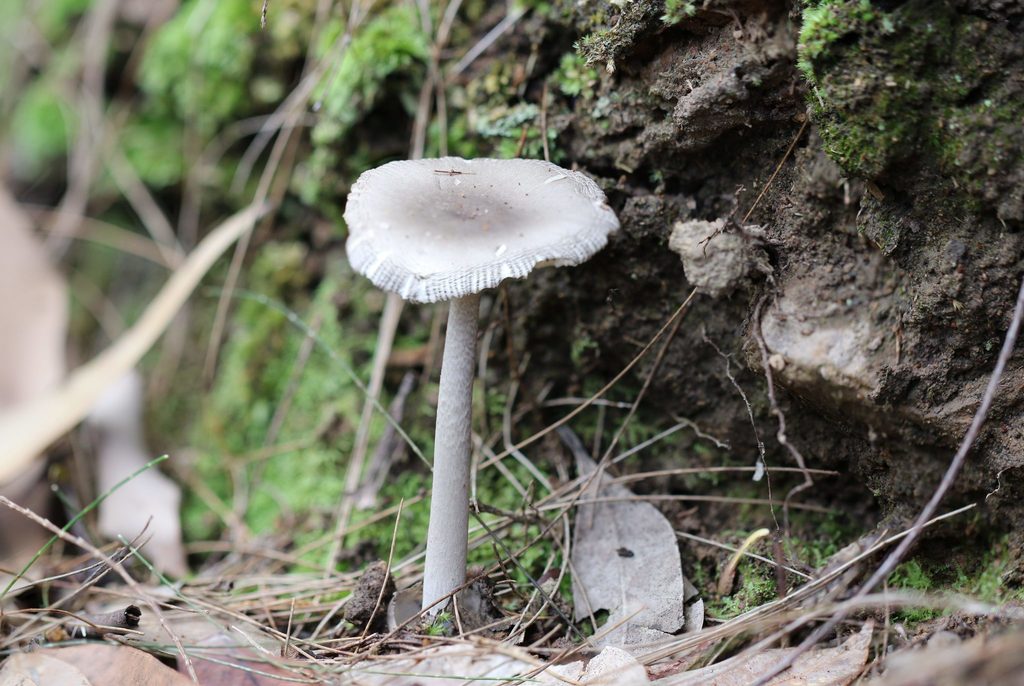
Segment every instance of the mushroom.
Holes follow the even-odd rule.
[[[620,227],[600,188],[588,176],[539,160],[467,159],[450,157],[391,162],[362,174],[351,189],[344,216],[350,232],[346,247],[351,266],[381,289],[399,294],[406,301],[425,303],[451,301],[442,362],[435,432],[433,479],[421,608],[434,615],[446,605],[445,600],[465,582],[468,536],[468,495],[471,449],[471,410],[480,292],[511,278],[525,278],[537,265],[568,266],[583,263],[606,244],[608,234]]]

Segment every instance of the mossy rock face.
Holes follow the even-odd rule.
[[[1021,74],[1024,50],[1007,25],[960,12],[954,3],[916,0],[890,10],[869,0],[819,1],[805,8],[800,36],[800,67],[812,87],[808,100],[828,153],[850,174],[908,188],[908,178],[931,166],[980,204],[994,209],[1003,221],[1024,220],[1024,85]]]

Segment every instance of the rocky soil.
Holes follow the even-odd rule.
[[[532,351],[535,377],[574,383],[554,361],[565,359],[564,321],[574,322],[573,337],[598,343],[581,355],[580,370],[607,378],[629,361],[698,282],[669,242],[675,224],[699,220],[719,222],[719,234],[705,244],[706,260],[725,255],[733,271],[730,279],[698,295],[651,386],[649,402],[712,428],[753,461],[757,449],[744,402],[725,375],[725,362],[708,340],[734,356],[732,369],[750,397],[771,465],[793,463],[774,439],[758,338],[766,345],[791,441],[812,465],[849,471],[868,491],[845,479],[839,485],[898,517],[910,514],[930,495],[972,418],[1002,342],[1024,267],[1024,126],[1024,46],[1019,39],[1023,14],[1015,2],[824,1],[803,8],[799,3],[747,1],[697,3],[691,15],[669,25],[660,4],[637,1],[612,9],[595,28],[592,3],[581,3],[565,22],[590,35],[578,45],[601,71],[593,93],[570,100],[570,112],[552,117],[569,159],[604,181],[624,228],[600,257],[571,274],[552,273],[510,290]],[[999,529],[1018,529],[1024,469],[1024,353],[1018,350],[1004,377],[994,409],[951,501],[982,501]]]

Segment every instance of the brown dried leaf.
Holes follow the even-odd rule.
[[[667,639],[686,624],[687,630],[700,629],[704,617],[689,617],[685,602],[696,596],[696,590],[683,576],[677,539],[670,523],[653,505],[635,499],[631,491],[619,484],[606,483],[610,477],[603,473],[594,479],[595,489],[581,496],[577,510],[572,557],[573,569],[573,592],[576,620],[583,619],[600,609],[608,609],[607,633],[594,643],[598,645],[635,646],[634,651],[643,645]],[[580,476],[593,473],[597,466],[571,433],[563,432],[562,437],[572,449]]]
[[[873,622],[867,621],[860,632],[850,637],[839,647],[809,651],[798,658],[792,668],[769,682],[769,686],[846,686],[859,676],[866,664],[873,630]],[[781,660],[797,649],[766,650],[751,656],[740,655],[708,667],[667,677],[653,682],[659,686],[744,686],[754,682]]]
[[[0,670],[0,686],[93,686],[83,673],[71,665],[52,657],[45,650],[31,653],[14,654],[7,659]]]
[[[238,640],[223,634],[215,634],[200,643],[202,649],[192,654],[193,667],[200,683],[204,686],[294,686],[299,675],[292,671],[288,671],[272,663],[268,656],[261,656],[253,649],[238,646]],[[181,673],[186,673],[187,669],[179,655],[178,668]],[[281,680],[275,676],[287,677]]]
[[[0,413],[37,398],[57,385],[65,373],[65,346],[68,318],[68,295],[66,283],[50,263],[43,245],[34,235],[31,221],[4,186],[0,185]],[[6,558],[0,567],[19,568],[28,556],[45,542],[49,536],[42,528],[26,524],[22,516],[5,509],[0,514],[0,555]],[[48,486],[40,481],[43,465],[37,464],[0,478],[0,493],[38,512],[43,511],[51,496]]]
[[[948,630],[931,635],[926,646],[906,648],[888,656],[883,664],[886,671],[881,677],[870,681],[871,686],[959,686],[963,684],[1011,684],[1020,683],[1024,668],[1024,632],[1018,629],[1001,634],[983,633],[965,641]]]
[[[121,686],[192,686],[193,682],[162,663],[150,654],[130,647],[101,644],[90,644],[42,650],[25,657],[40,655],[66,664],[84,677],[86,681],[46,682],[47,686],[51,683],[55,686],[88,686],[92,684],[96,686],[114,685]]]

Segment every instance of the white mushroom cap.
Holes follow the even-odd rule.
[[[448,301],[490,288],[509,278],[524,278],[538,265],[568,266],[583,263],[606,244],[608,234],[618,229],[619,223],[600,188],[587,176],[541,160],[444,158],[391,162],[362,174],[351,189],[344,217],[350,230],[346,248],[351,265],[380,288],[414,302]]]

